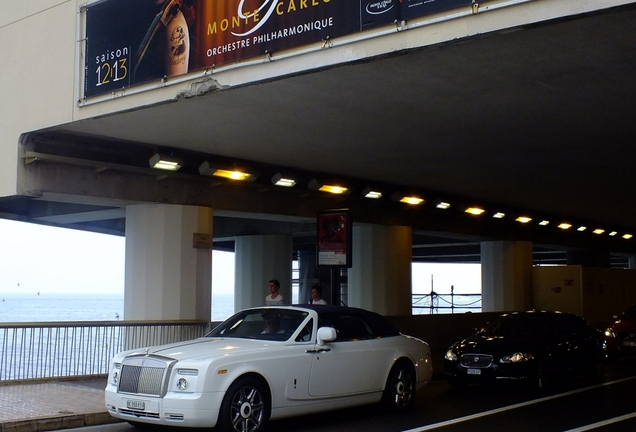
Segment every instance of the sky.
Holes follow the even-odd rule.
[[[105,294],[119,294],[123,296],[124,289],[125,241],[123,237],[0,219],[0,294],[8,293]],[[424,264],[414,264],[413,269],[413,293],[422,294],[430,293],[432,287],[439,295],[449,293],[452,284],[456,293],[481,293],[480,265]],[[232,293],[234,288],[234,253],[213,251],[213,289],[216,294]]]

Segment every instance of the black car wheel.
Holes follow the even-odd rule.
[[[555,381],[555,373],[553,369],[549,366],[547,362],[542,362],[539,367],[537,373],[537,385],[540,390],[547,390],[554,387]]]
[[[223,432],[256,432],[262,430],[269,417],[270,411],[270,402],[268,393],[265,387],[259,380],[249,377],[243,377],[234,382],[227,391],[220,408],[218,424]]]
[[[412,365],[406,361],[400,361],[393,366],[389,374],[382,399],[383,404],[391,410],[400,412],[408,410],[412,405],[415,399],[416,381],[415,372]]]
[[[606,363],[605,356],[605,352],[601,351],[597,356],[590,369],[589,374],[589,378],[594,382],[598,383],[602,382],[605,375],[605,367]]]

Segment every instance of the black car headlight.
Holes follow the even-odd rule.
[[[532,359],[533,357],[531,353],[515,352],[517,353],[511,354],[513,355],[504,356],[500,359],[500,363],[521,363],[526,362]]]
[[[606,337],[615,338],[616,338],[616,334],[614,332],[611,328],[606,328],[604,334]]]
[[[445,359],[451,361],[457,361],[457,355],[452,349],[448,349],[445,355]]]

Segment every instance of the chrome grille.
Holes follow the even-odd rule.
[[[474,368],[485,368],[489,367],[492,363],[492,359],[493,359],[491,355],[475,354],[463,354],[460,359],[460,364],[465,367]]]
[[[121,377],[118,390],[122,392],[155,396],[161,396],[164,373],[167,368],[161,367],[152,367],[129,365],[124,364],[122,367]]]

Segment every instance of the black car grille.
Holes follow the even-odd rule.
[[[472,368],[487,368],[492,364],[493,358],[491,355],[477,354],[463,354],[460,358],[460,364],[465,367]]]

